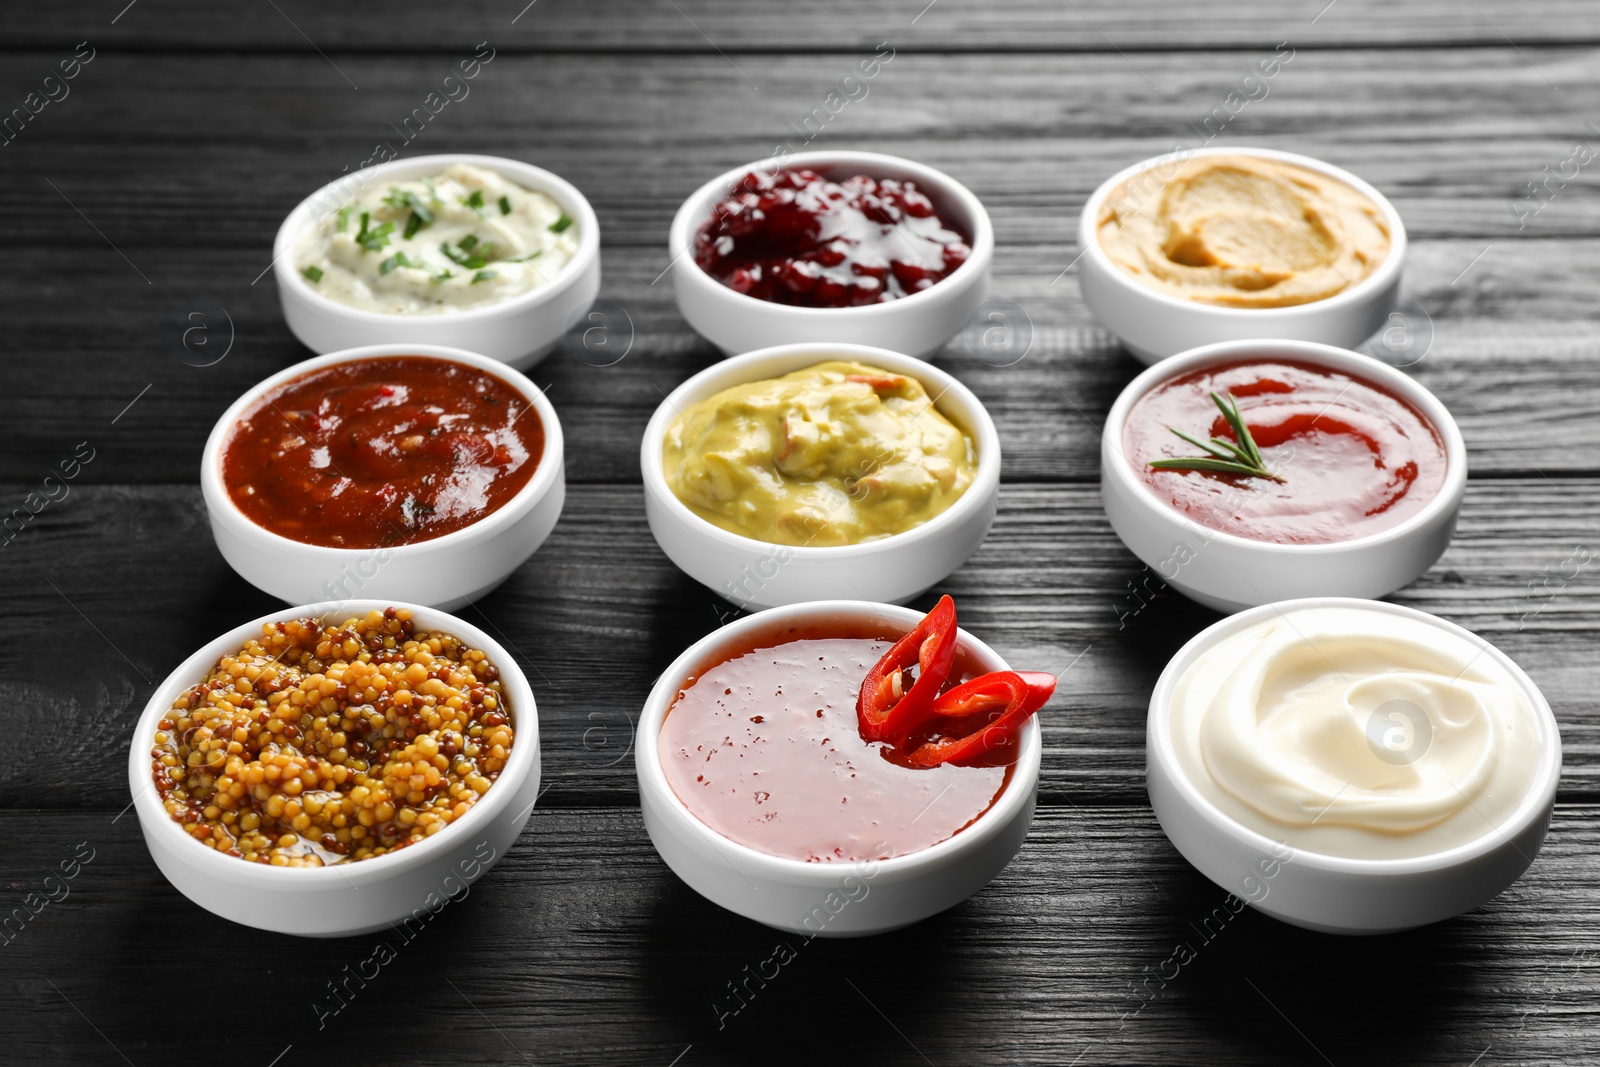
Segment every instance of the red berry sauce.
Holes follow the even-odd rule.
[[[929,197],[912,182],[855,175],[835,181],[813,170],[797,168],[747,174],[729,197],[717,204],[697,235],[694,252],[697,264],[709,275],[737,292],[775,303],[812,308],[841,308],[893,301],[927,289],[958,269],[972,254],[968,238],[943,223]]]

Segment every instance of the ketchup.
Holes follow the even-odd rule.
[[[659,739],[660,760],[671,788],[696,817],[724,837],[768,854],[820,863],[882,859],[924,849],[955,835],[991,807],[1010,777],[1005,765],[910,767],[893,760],[887,745],[861,739],[855,703],[864,677],[900,634],[873,631],[858,624],[786,628],[757,636],[687,680],[664,720]],[[951,681],[983,673],[980,667],[963,663],[959,650]]]
[[[1406,400],[1364,378],[1292,359],[1223,362],[1168,380],[1141,397],[1131,408],[1123,433],[1122,451],[1140,479],[1164,502],[1203,526],[1255,540],[1287,544],[1315,544],[1351,540],[1395,527],[1420,512],[1443,488],[1447,463],[1443,440],[1434,425]],[[1234,439],[1210,394],[1231,394],[1268,467],[1284,481],[1209,472],[1149,468],[1150,460],[1194,456],[1200,451],[1171,432],[1169,426],[1199,438]]]
[[[544,449],[544,426],[521,392],[493,374],[446,359],[418,355],[354,360],[311,371],[271,390],[240,419],[222,455],[222,479],[232,502],[255,523],[286,538],[317,545],[360,548],[398,545],[428,540],[466,527],[501,507],[530,481]]]
[[[732,195],[717,204],[695,238],[695,262],[714,279],[742,294],[777,303],[814,308],[838,308],[874,304],[902,298],[927,289],[960,267],[972,254],[967,238],[942,222],[931,200],[915,183],[857,175],[834,181],[810,169],[786,169],[773,172],[752,172],[741,181]]]

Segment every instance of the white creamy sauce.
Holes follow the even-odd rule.
[[[490,171],[468,164],[453,164],[433,177],[389,182],[373,181],[345,206],[309,226],[294,248],[294,265],[313,289],[336,302],[358,309],[395,314],[438,314],[495,304],[543,286],[555,278],[579,248],[578,226],[549,195],[526,189]]]
[[[1170,726],[1180,764],[1189,778],[1212,803],[1245,826],[1298,849],[1339,856],[1376,859],[1424,856],[1455,847],[1495,832],[1525,799],[1540,764],[1543,742],[1534,707],[1520,683],[1481,645],[1423,621],[1369,609],[1307,608],[1277,614],[1214,645],[1189,666],[1173,691]]]

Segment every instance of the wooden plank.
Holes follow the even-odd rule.
[[[567,177],[594,199],[608,244],[664,245],[670,217],[684,198],[710,176],[788,147],[877,149],[923,159],[969,184],[994,214],[1000,243],[1073,243],[1078,210],[1093,188],[1122,167],[1181,145],[1254,144],[1309,153],[1354,170],[1393,198],[1415,237],[1595,236],[1600,230],[1593,164],[1563,166],[1577,141],[1600,141],[1583,103],[1600,85],[1592,51],[1578,47],[1523,50],[1300,51],[1226,121],[1215,114],[1268,50],[1140,55],[1143,73],[1119,55],[897,56],[830,113],[826,100],[855,57],[832,55],[761,56],[756,90],[718,56],[497,56],[454,103],[423,104],[448,72],[437,57],[350,56],[342,62],[358,92],[316,55],[196,56],[176,64],[107,51],[83,69],[66,100],[48,106],[4,146],[12,179],[0,192],[13,242],[105,250],[107,238],[129,252],[162,247],[187,257],[203,246],[236,249],[245,283],[266,265],[272,236],[289,209],[320,186],[383,155],[477,152],[525,157]],[[19,102],[37,81],[20,65],[3,81]],[[1534,199],[1527,184],[1564,172]],[[170,265],[156,261],[145,269],[159,286]],[[116,167],[104,165],[107,143],[116,143]]]
[[[195,482],[205,438],[226,406],[255,382],[310,355],[286,330],[270,278],[249,286],[258,258],[248,251],[129,252],[161,282],[147,287],[112,249],[42,250],[48,271],[22,260],[0,264],[0,308],[12,350],[24,355],[7,365],[8,416],[0,424],[0,478],[39,480],[86,439],[98,454],[80,476],[85,483]],[[1463,426],[1474,474],[1593,472],[1600,449],[1600,328],[1593,315],[1590,279],[1600,272],[1600,243],[1525,238],[1493,245],[1455,287],[1450,283],[1485,245],[1474,240],[1428,241],[1413,245],[1403,308],[1417,328],[1414,352],[1427,352],[1409,371],[1438,395]],[[1032,337],[1011,349],[984,350],[981,323],[947,347],[937,361],[973,388],[998,422],[1007,481],[1094,480],[1099,476],[1099,427],[1120,389],[1142,369],[1095,321],[1079,299],[1076,274],[1053,281],[1072,258],[1071,246],[1009,246],[998,255],[994,304]],[[668,260],[662,248],[607,248],[601,310],[615,326],[617,346],[634,336],[625,358],[583,348],[580,331],[532,374],[556,405],[567,437],[568,477],[577,482],[636,482],[639,442],[650,414],[679,382],[719,357],[678,315],[667,278],[652,286]],[[86,306],[78,284],[98,295]]]
[[[0,268],[0,314],[8,326],[7,417],[0,421],[0,504],[15,506],[83,439],[98,451],[72,489],[9,545],[0,569],[0,919],[83,841],[97,851],[64,898],[0,940],[7,1062],[239,1062],[610,1063],[659,1067],[772,1060],[774,1034],[805,1054],[897,1063],[1562,1063],[1600,1060],[1594,930],[1600,903],[1600,708],[1595,701],[1600,582],[1570,562],[1600,534],[1600,331],[1592,310],[1600,203],[1589,166],[1531,216],[1527,187],[1600,133],[1591,125],[1600,13],[1589,0],[1335,0],[1177,6],[1103,1],[894,2],[753,4],[727,0],[386,4],[378,14],[289,0],[244,5],[114,0],[111,5],[0,9],[1,90],[14,107],[80,39],[101,49],[93,64],[9,146],[0,203],[13,253]],[[1282,40],[1296,57],[1217,139],[1307,151],[1353,168],[1393,196],[1413,233],[1406,310],[1433,342],[1411,371],[1458,413],[1476,474],[1455,543],[1436,569],[1395,598],[1466,624],[1508,650],[1546,690],[1561,722],[1566,760],[1555,832],[1529,876],[1486,909],[1413,935],[1356,941],[1304,934],[1247,911],[1214,936],[1200,930],[1224,898],[1170,849],[1143,800],[1143,723],[1149,687],[1173,650],[1217,616],[1169,593],[1134,599],[1143,571],[1107,528],[1095,489],[1098,423],[1137,367],[1086,314],[1072,272],[1077,208],[1104,176],[1193,132]],[[469,616],[500,633],[534,671],[549,789],[525,838],[488,879],[409,942],[334,1015],[328,985],[369,964],[378,938],[294,943],[220,922],[187,903],[159,876],[122,804],[128,732],[154,683],[201,641],[273,605],[231,573],[211,546],[194,479],[201,441],[221,408],[251,383],[306,354],[284,329],[269,278],[252,287],[282,214],[310,189],[362,160],[483,39],[497,58],[405,151],[485,151],[534,159],[590,192],[605,228],[606,310],[631,317],[635,346],[613,367],[573,346],[538,370],[568,428],[574,491],[550,546]],[[1036,828],[1015,865],[974,900],[910,931],[858,943],[810,942],[735,1015],[727,988],[772,957],[777,934],[721,912],[679,883],[650,850],[635,804],[630,716],[682,644],[731,617],[726,606],[671,567],[647,536],[636,481],[638,436],[662,392],[716,357],[678,318],[662,269],[667,221],[703,177],[771,151],[879,41],[897,50],[866,96],[827,120],[815,146],[880,148],[944,166],[990,205],[1000,242],[995,289],[1030,321],[1035,344],[1019,363],[957,343],[940,356],[994,411],[1007,447],[1001,521],[980,553],[947,583],[968,625],[1017,663],[1069,671],[1046,720],[1045,776]],[[1164,980],[1179,943],[1197,956]]]
[[[232,573],[212,546],[197,489],[188,486],[84,487],[44,511],[6,550],[12,580],[0,587],[0,731],[15,742],[0,748],[0,806],[93,807],[121,790],[130,728],[155,684],[194,649],[223,630],[276,606]],[[1012,485],[1003,490],[999,522],[978,555],[937,590],[955,595],[963,623],[1017,665],[1064,673],[1061,693],[1045,714],[1045,794],[1075,802],[1136,802],[1144,796],[1144,723],[1149,692],[1170,655],[1218,616],[1158,586],[1108,529],[1094,486]],[[730,606],[674,569],[647,534],[638,488],[577,486],[551,542],[502,587],[463,615],[501,637],[528,670],[539,706],[545,770],[552,804],[635,802],[631,725],[657,675],[689,642],[737,615]],[[1600,798],[1600,668],[1592,652],[1600,622],[1600,584],[1593,566],[1571,564],[1575,547],[1595,549],[1600,529],[1600,481],[1520,479],[1472,483],[1455,543],[1434,570],[1394,598],[1461,623],[1503,648],[1541,685],[1559,717],[1565,746],[1562,798]],[[38,678],[38,633],[49,633],[81,657],[66,677]]]
[[[285,332],[270,278],[259,280],[279,217],[303,193],[360,158],[431,82],[426,63],[359,58],[368,86],[332,107],[314,57],[204,57],[176,67],[108,53],[84,70],[74,94],[9,145],[15,178],[0,189],[0,205],[25,253],[0,266],[0,305],[21,358],[8,367],[9,418],[0,427],[0,448],[16,478],[41,476],[85,436],[103,451],[83,477],[96,481],[191,481],[210,422],[247,385],[306,354]],[[1398,65],[1392,52],[1306,53],[1283,71],[1271,96],[1240,115],[1240,136],[1326,155],[1353,167],[1393,192],[1416,237],[1408,266],[1408,313],[1434,335],[1429,356],[1414,369],[1462,418],[1477,471],[1591,471],[1598,437],[1596,333],[1587,283],[1600,261],[1593,242],[1569,239],[1600,233],[1600,200],[1586,171],[1518,231],[1511,198],[1585,130],[1575,92],[1553,94],[1519,56],[1425,51]],[[1017,305],[1030,321],[1034,347],[1017,365],[955,343],[943,359],[990,403],[1006,441],[1008,479],[1092,479],[1097,466],[1094,426],[1136,366],[1095,323],[1077,298],[1072,221],[1087,192],[1111,170],[1168,145],[1183,127],[1172,99],[1147,87],[1117,56],[1021,56],[994,71],[981,58],[903,55],[816,143],[883,146],[947,166],[989,202],[1000,234],[995,295]],[[505,57],[483,72],[475,95],[443,114],[415,150],[489,150],[536,157],[593,191],[606,235],[604,301],[626,313],[636,338],[629,357],[615,367],[591,367],[577,347],[540,368],[574,438],[571,475],[582,482],[630,480],[638,434],[663,392],[716,357],[679,319],[663,271],[665,228],[680,197],[706,173],[765,152],[787,122],[814,103],[830,57],[800,56],[763,62],[763,93],[731,93],[721,61],[703,57]],[[1241,58],[1231,53],[1186,55],[1173,89],[1187,102],[1221,97]],[[1598,75],[1580,52],[1555,51],[1562,80],[1592,87]],[[533,152],[516,117],[541,109],[550,117]],[[59,407],[69,390],[82,417],[63,426]],[[100,161],[106,142],[119,145],[115,169]],[[101,89],[133,81],[138,95]]]
[[[329,941],[293,940],[228,924],[189,904],[154,869],[135,824],[106,809],[84,812],[1,812],[0,904],[9,913],[84,842],[94,855],[5,946],[0,961],[13,1014],[31,1025],[4,1027],[13,1062],[215,1063],[214,1038],[155,1021],[214,1004],[270,1005],[270,1017],[229,1037],[229,1054],[246,1063],[324,1060],[429,1064],[597,1062],[640,1065],[771,1062],[778,1033],[882,1064],[1141,1064],[1189,1061],[1203,1046],[1206,1061],[1255,1065],[1345,1063],[1460,1066],[1491,1050],[1482,1062],[1573,1063],[1600,1055],[1593,1015],[1600,979],[1594,956],[1600,877],[1591,859],[1600,842],[1596,807],[1561,806],[1543,853],[1525,878],[1500,898],[1466,916],[1406,935],[1347,940],[1295,930],[1247,909],[1230,918],[1224,892],[1199,876],[1169,846],[1147,808],[1042,808],[1018,858],[992,885],[966,903],[903,932],[855,941],[808,940],[733,917],[689,891],[653,854],[637,811],[538,809],[520,842],[471,892],[411,931]],[[765,967],[737,1012],[727,989]],[[189,973],[197,946],[216,946],[203,976]],[[328,987],[348,980],[340,1011]],[[782,942],[794,958],[767,965]]]
[[[1039,0],[1003,4],[877,0],[853,3],[845,10],[821,0],[794,0],[779,7],[724,0],[574,4],[466,0],[445,6],[403,0],[356,19],[338,8],[297,0],[227,10],[195,1],[143,0],[136,7],[55,5],[36,13],[9,12],[0,23],[0,38],[11,48],[49,48],[88,37],[121,48],[262,50],[319,48],[327,52],[428,51],[469,48],[488,37],[500,48],[542,51],[602,51],[742,52],[865,49],[886,38],[920,49],[970,51],[1079,50],[1272,46],[1285,38],[1321,46],[1424,42],[1436,45],[1506,47],[1507,35],[1523,48],[1550,41],[1600,38],[1594,9],[1578,0],[1544,0],[1536,4],[1479,0],[1476,11],[1442,0],[1397,4],[1371,0],[1297,0],[1288,4],[1259,0],[1179,8],[1147,0],[1137,3],[1091,0],[1065,5]]]

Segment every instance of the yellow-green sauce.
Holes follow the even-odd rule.
[[[907,531],[943,513],[972,485],[977,469],[976,448],[970,436],[941,413],[919,380],[856,362],[829,361],[776,378],[732,386],[688,408],[669,426],[663,446],[664,475],[672,492],[696,514],[726,531],[774,544],[797,546],[834,546],[867,542]]]

